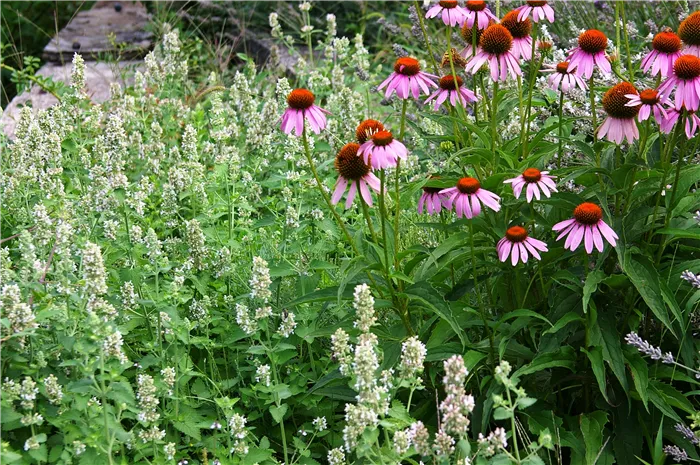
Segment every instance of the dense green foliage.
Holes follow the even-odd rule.
[[[0,285],[2,317],[2,463],[29,464],[383,464],[661,464],[683,459],[698,461],[698,331],[700,290],[699,264],[699,136],[684,129],[695,113],[683,110],[671,131],[661,131],[654,117],[639,123],[627,116],[639,133],[635,140],[615,144],[598,129],[612,112],[608,90],[628,79],[640,90],[657,87],[662,80],[641,70],[652,36],[689,16],[688,4],[619,2],[594,6],[572,3],[556,7],[554,25],[541,20],[531,32],[541,41],[532,60],[518,59],[523,75],[494,83],[486,66],[466,74],[456,55],[440,56],[451,47],[469,50],[458,31],[411,9],[379,24],[393,36],[369,51],[361,36],[337,37],[341,16],[315,17],[316,7],[303,2],[298,34],[273,14],[269,19],[275,44],[300,60],[288,76],[274,59],[260,68],[244,55],[242,69],[220,72],[200,40],[185,39],[169,27],[128,88],[113,86],[111,100],[96,106],[84,94],[83,60],[76,56],[72,84],[61,90],[61,104],[45,112],[24,108],[13,140],[2,137]],[[374,171],[384,186],[350,202],[334,205],[337,177],[373,174],[360,157],[343,158],[361,120],[378,119],[409,152],[397,167]],[[480,99],[463,107],[388,96],[376,88],[395,69],[391,51],[418,58],[422,71],[460,78]],[[585,89],[564,93],[552,87],[543,69],[564,60],[585,27],[606,32],[609,75],[596,68]],[[293,88],[310,89],[317,105],[329,112],[327,126],[316,132],[308,119],[302,135],[282,132],[284,111],[306,105],[305,92],[288,99]],[[439,215],[417,210],[421,197],[456,186],[464,196],[491,191],[499,201],[482,200],[480,212],[442,200]],[[573,245],[552,228],[571,217],[591,228],[601,220],[616,232]],[[558,189],[517,196],[508,180],[524,174],[541,180],[549,171]],[[546,242],[547,251],[499,254],[504,239],[520,245],[523,235]],[[492,10],[499,18],[516,6],[495,4]]]

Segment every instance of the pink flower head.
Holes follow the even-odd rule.
[[[463,8],[459,6],[457,0],[441,0],[428,10],[425,16],[427,18],[434,18],[440,16],[445,25],[453,27],[459,24],[460,26],[466,22],[467,13]]]
[[[517,10],[512,10],[503,17],[500,24],[506,28],[512,34],[513,40],[512,51],[514,56],[519,59],[530,60],[532,56],[532,37],[531,39],[532,22],[526,17],[522,20],[519,19]]]
[[[532,13],[533,22],[537,23],[541,20],[547,19],[550,23],[554,23],[554,11],[552,7],[548,5],[547,0],[528,0],[525,5],[523,5],[514,11],[518,11],[518,20],[522,21],[523,19],[528,17]]]
[[[454,205],[456,213],[459,218],[465,217],[470,219],[481,214],[481,202],[496,212],[500,211],[499,197],[493,193],[482,188],[478,180],[471,177],[464,177],[460,179],[455,187],[444,189],[439,192],[448,196],[446,208],[451,210]]]
[[[673,65],[676,59],[681,56],[681,41],[679,37],[669,29],[658,33],[653,39],[652,44],[652,50],[643,59],[641,63],[642,70],[647,73],[650,68],[652,77],[659,74],[664,78],[670,76],[673,72]]]
[[[453,75],[447,75],[440,78],[439,83],[439,89],[429,96],[424,103],[426,104],[434,100],[434,110],[438,110],[441,104],[445,102],[449,98],[450,105],[456,106],[458,101],[462,106],[467,107],[469,103],[478,102],[478,98],[475,93],[463,86],[463,81],[458,75],[455,83]]]
[[[560,86],[562,92],[567,93],[577,87],[585,91],[588,87],[584,80],[578,75],[575,69],[569,70],[569,61],[565,61],[554,65],[555,64],[546,65],[544,72],[553,73],[549,76],[548,81],[549,87],[553,90],[559,90]]]
[[[671,132],[681,115],[684,109],[678,110],[671,108],[667,110],[667,115],[659,124],[660,130],[667,134]],[[695,112],[687,112],[685,122],[685,133],[688,139],[694,137],[697,130],[700,125],[700,119]]]
[[[315,98],[314,94],[306,89],[294,89],[287,97],[288,107],[283,114],[281,124],[281,129],[285,134],[289,134],[294,130],[297,136],[301,136],[304,129],[304,120],[307,119],[313,132],[319,134],[327,125],[326,115],[331,113],[314,104]]]
[[[680,110],[683,106],[690,111],[697,111],[700,103],[700,58],[693,55],[681,55],[675,62],[673,66],[673,73],[659,86],[658,91],[664,95],[670,97],[672,92],[675,92],[675,109]]]
[[[516,266],[519,260],[526,264],[530,253],[537,259],[542,260],[538,250],[544,252],[548,251],[546,244],[542,241],[529,237],[526,229],[520,226],[513,226],[506,231],[505,235],[498,243],[496,248],[500,262],[504,262],[510,257],[512,266]]]
[[[663,105],[666,104],[666,98],[653,89],[646,89],[637,94],[628,94],[624,95],[630,100],[625,106],[632,107],[638,107],[639,111],[637,117],[640,122],[647,120],[653,111],[654,117],[657,123],[660,124],[663,119],[667,117],[666,111]]]
[[[639,133],[635,119],[639,111],[640,106],[628,106],[629,100],[628,95],[638,95],[636,88],[631,84],[627,82],[621,82],[609,89],[604,95],[602,100],[603,106],[608,116],[599,128],[598,133],[599,138],[607,137],[607,139],[618,144],[622,143],[625,138],[630,143],[639,138]]]
[[[380,181],[370,170],[370,166],[361,159],[357,154],[360,146],[356,143],[348,143],[340,149],[335,160],[335,166],[339,176],[331,200],[332,204],[337,204],[340,200],[345,192],[349,183],[351,185],[346,199],[345,208],[349,208],[352,204],[358,189],[365,203],[371,206],[373,203],[369,187],[378,192],[380,189]]]
[[[423,192],[418,203],[418,213],[423,214],[424,207],[429,215],[438,214],[441,212],[443,206],[447,206],[447,196],[441,193],[441,188],[425,186],[422,188]],[[436,178],[435,176],[430,178]]]
[[[607,45],[607,38],[603,32],[595,29],[590,29],[579,35],[578,42],[578,46],[570,52],[568,59],[569,63],[569,71],[576,69],[583,78],[588,79],[592,76],[594,65],[597,65],[602,72],[607,74],[611,73],[612,69],[610,64],[606,57],[605,52]]]
[[[617,234],[602,220],[602,210],[598,205],[586,202],[579,205],[573,211],[574,218],[560,222],[553,226],[553,231],[557,232],[561,231],[556,240],[567,237],[564,247],[572,251],[576,250],[583,240],[586,251],[588,254],[592,253],[594,245],[600,253],[603,251],[603,237],[614,247],[618,238]]]
[[[408,151],[404,145],[399,141],[394,139],[392,133],[386,130],[381,130],[373,134],[370,139],[363,143],[356,154],[363,157],[365,163],[371,165],[373,169],[383,169],[396,166],[398,159],[406,159]]]
[[[498,18],[491,12],[487,6],[485,1],[479,0],[468,0],[466,3],[466,19],[465,23],[467,27],[471,28],[475,23],[479,29],[486,29],[489,25],[490,21],[498,22]]]
[[[480,41],[480,47],[475,56],[466,64],[465,71],[475,74],[481,67],[484,63],[488,62],[492,80],[497,81],[505,81],[509,73],[514,78],[522,74],[518,61],[512,51],[513,45],[513,37],[509,31],[503,26],[499,24],[493,24],[486,29],[481,36]]]
[[[526,199],[529,204],[533,198],[540,200],[540,192],[544,193],[545,196],[549,198],[551,195],[551,191],[558,192],[554,180],[555,177],[548,174],[548,171],[541,171],[535,168],[527,168],[522,174],[514,178],[505,180],[504,183],[511,183],[514,196],[519,199],[523,189],[526,188]]]
[[[421,89],[427,96],[430,92],[429,87],[438,87],[434,80],[438,77],[421,71],[419,62],[416,59],[408,57],[397,58],[394,66],[394,70],[386,80],[382,82],[378,88],[380,90],[387,86],[385,97],[389,97],[395,90],[397,96],[402,99],[408,99],[411,94],[417,99],[420,97]]]
[[[683,53],[690,54],[700,58],[700,11],[696,11],[688,16],[680,25],[678,30],[678,34],[683,42]]]

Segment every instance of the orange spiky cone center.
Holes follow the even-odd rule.
[[[301,88],[295,89],[288,95],[287,99],[288,107],[299,110],[304,110],[309,108],[313,105],[315,101],[315,97],[313,93],[306,89]]]
[[[621,82],[610,89],[605,93],[602,100],[603,106],[608,115],[616,118],[625,119],[634,118],[637,114],[639,110],[639,106],[631,107],[625,105],[630,101],[625,95],[628,94],[638,94],[636,88],[631,84],[627,82]]]
[[[589,225],[593,225],[598,223],[602,218],[602,209],[598,205],[591,203],[587,202],[579,205],[575,208],[573,214],[576,221],[582,224]]]
[[[477,192],[481,187],[480,182],[476,179],[472,177],[462,177],[458,182],[456,186],[460,193],[467,194],[473,194]]]
[[[369,165],[364,162],[363,157],[357,155],[360,146],[356,143],[349,143],[342,147],[336,156],[335,163],[336,169],[341,176],[349,180],[356,181],[362,178],[368,174],[370,170]]]
[[[527,230],[521,226],[512,226],[506,231],[505,235],[508,240],[512,242],[516,242],[516,243],[525,241],[528,236]]]
[[[607,46],[607,36],[602,32],[595,29],[591,29],[584,32],[579,36],[578,43],[580,48],[586,52],[591,54],[595,54],[605,50]]]

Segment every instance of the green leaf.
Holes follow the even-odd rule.
[[[600,411],[596,411],[591,413],[581,415],[580,420],[580,428],[584,438],[584,442],[586,450],[585,455],[585,459],[586,465],[595,465],[595,464],[603,445],[603,438],[604,426],[608,421],[606,412]]]
[[[540,314],[531,310],[527,309],[517,309],[507,313],[499,320],[498,325],[510,319],[522,317],[533,318],[541,320],[547,323],[551,328],[553,325],[547,318]]]
[[[565,346],[556,351],[539,354],[528,364],[523,366],[514,373],[514,376],[520,377],[525,375],[535,373],[550,368],[559,367],[566,368],[572,371],[575,371],[575,356],[574,349],[570,346]]]
[[[448,323],[452,329],[457,335],[462,343],[463,347],[467,344],[466,336],[453,315],[451,309],[444,299],[430,283],[424,281],[415,284],[406,289],[404,294],[410,299],[421,303],[430,310],[437,314],[442,319]]]
[[[598,326],[600,330],[602,338],[603,357],[609,365],[623,388],[624,392],[627,393],[629,389],[621,343],[621,337],[618,333],[616,327],[616,321],[614,316],[610,312],[598,315]]]
[[[550,328],[542,334],[554,334],[569,324],[573,322],[584,322],[583,318],[578,314],[574,312],[568,312],[563,316]]]
[[[581,349],[588,356],[591,366],[599,387],[599,389],[608,404],[611,404],[607,393],[607,389],[606,372],[603,359],[603,352],[602,347],[596,346],[589,349],[591,350]]]
[[[586,279],[583,289],[583,309],[584,313],[588,311],[588,304],[590,299],[592,295],[597,289],[599,283],[603,281],[606,277],[605,273],[600,270],[596,270],[596,271],[589,273]]]
[[[648,403],[649,397],[647,392],[648,384],[648,365],[647,363],[636,350],[630,349],[625,350],[625,357],[632,376],[635,387],[635,389],[648,412]]]
[[[200,429],[194,424],[188,421],[173,421],[172,424],[176,429],[184,434],[193,438],[197,441],[201,441],[201,436]]]
[[[618,256],[625,272],[629,277],[635,287],[645,302],[654,314],[677,339],[678,335],[671,324],[664,299],[661,292],[658,273],[651,262],[645,256],[638,259],[633,258],[629,249],[625,252],[618,249]]]
[[[282,420],[283,420],[284,416],[288,410],[288,405],[286,404],[282,404],[278,407],[279,406],[270,406],[269,410],[273,418],[278,425]]]

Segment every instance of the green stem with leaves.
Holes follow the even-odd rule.
[[[478,284],[474,238],[473,219],[469,219],[470,237],[470,244],[474,292],[476,294],[480,315],[489,339],[490,354],[491,358],[491,363],[495,364],[496,359],[495,344],[493,333],[486,317],[485,311],[481,295],[478,289]]]

